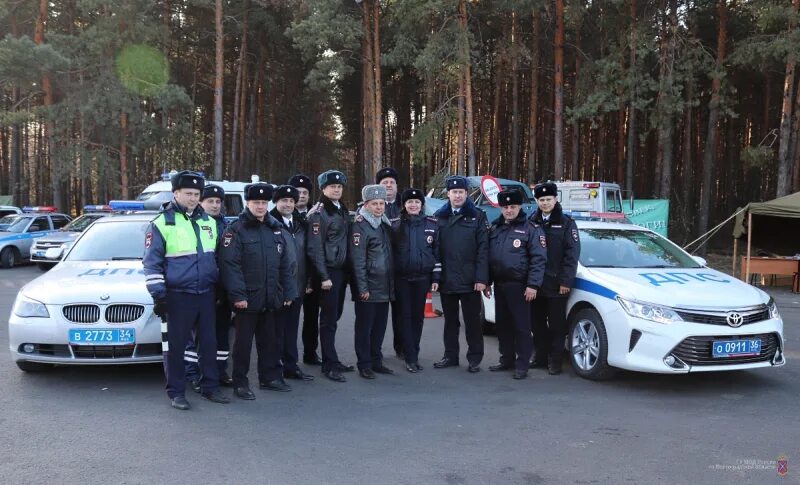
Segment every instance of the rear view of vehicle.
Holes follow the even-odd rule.
[[[54,364],[122,364],[161,361],[161,321],[152,315],[152,300],[145,286],[142,262],[146,229],[155,214],[120,215],[99,219],[85,231],[68,251],[62,262],[48,272],[27,284],[19,291],[9,318],[9,344],[12,358],[23,371],[42,370]]]

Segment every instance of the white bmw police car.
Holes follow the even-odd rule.
[[[161,339],[160,320],[152,314],[153,301],[146,289],[142,263],[146,230],[156,213],[109,216],[98,220],[84,231],[59,264],[50,271],[27,284],[19,291],[9,318],[9,335],[10,351],[19,368],[25,371],[43,370],[53,364],[122,364],[161,361]],[[62,248],[54,248],[47,251],[59,252]]]
[[[567,303],[569,327],[567,346],[575,373],[587,379],[602,379],[612,376],[614,368],[656,373],[680,373],[745,369],[778,366],[785,364],[784,351],[783,323],[773,299],[763,291],[706,266],[703,259],[693,257],[665,238],[639,226],[613,222],[577,220],[581,241],[580,262],[574,288]],[[484,300],[486,321],[494,321],[493,300]]]

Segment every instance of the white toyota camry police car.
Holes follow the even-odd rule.
[[[760,367],[780,366],[785,363],[784,352],[783,323],[773,299],[765,292],[706,266],[703,259],[693,257],[662,236],[638,226],[613,222],[577,220],[581,241],[581,256],[575,286],[567,302],[569,327],[567,346],[575,373],[587,379],[602,379],[612,376],[614,368],[656,373],[681,373],[748,369]],[[494,322],[494,301],[485,298],[485,319]]]
[[[25,371],[43,370],[53,364],[122,364],[161,361],[161,339],[160,320],[152,314],[153,301],[146,289],[142,263],[146,230],[155,213],[108,216],[98,220],[84,231],[59,264],[50,271],[27,284],[19,291],[9,318],[9,335],[10,351],[19,368]],[[47,251],[59,252],[62,248],[54,248]]]

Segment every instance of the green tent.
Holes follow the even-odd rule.
[[[765,216],[781,218],[800,218],[800,191],[786,196],[769,201],[761,202],[753,202],[748,204],[742,209],[737,210],[736,222],[734,226],[733,237],[739,239],[747,234],[747,225],[746,218],[748,215],[757,216]]]
[[[0,195],[0,205],[11,205],[12,200],[12,196],[10,195]]]

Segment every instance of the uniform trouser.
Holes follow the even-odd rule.
[[[167,311],[166,336],[168,345],[163,353],[164,369],[167,382],[166,387],[169,398],[185,395],[185,370],[184,363],[186,344],[192,331],[196,333],[199,350],[199,361],[202,377],[200,383],[203,394],[215,391],[220,386],[216,358],[217,345],[214,318],[215,292],[211,291],[199,295],[172,291],[167,291]],[[165,331],[162,326],[162,336]]]
[[[546,356],[556,360],[560,360],[564,351],[565,339],[567,332],[566,312],[567,296],[553,297],[544,297],[540,293],[532,304],[531,317],[534,345],[536,352],[536,360],[543,363]]]
[[[495,282],[494,287],[496,315],[496,330],[498,339],[501,364],[513,366],[518,370],[528,370],[533,348],[533,340],[531,334],[531,304],[525,301],[524,293],[526,289],[526,284],[522,282]]]
[[[390,305],[390,309],[393,335],[393,347],[397,353],[405,353],[404,325],[401,308],[398,301],[393,301]]]
[[[468,363],[475,365],[480,364],[484,354],[482,328],[480,317],[482,301],[480,293],[473,291],[468,293],[448,294],[441,294],[441,299],[444,315],[444,357],[458,361],[460,352],[459,343],[459,330],[460,326],[459,311],[459,302],[464,318],[465,334],[468,346],[467,357]]]
[[[343,270],[328,268],[329,277],[333,284],[330,290],[324,291],[320,289],[319,302],[320,309],[319,326],[320,343],[322,354],[322,372],[333,370],[334,366],[340,362],[335,347],[335,337],[339,319],[342,314],[346,290],[346,275]]]
[[[316,354],[319,343],[319,297],[320,293],[319,286],[317,283],[313,292],[304,296],[302,305],[303,313],[303,325],[302,329],[303,351],[304,357],[309,357]]]
[[[294,300],[290,306],[284,307],[276,313],[278,320],[278,328],[283,337],[283,349],[282,360],[284,370],[288,372],[294,372],[298,370],[298,348],[297,344],[300,312],[303,304],[302,296]]]
[[[218,373],[220,377],[227,374],[227,361],[230,353],[229,338],[229,334],[231,322],[231,312],[227,302],[224,298],[216,301],[215,308],[216,310],[215,315],[216,339],[217,345],[216,358],[218,366]],[[198,357],[195,332],[191,332],[189,340],[186,346],[185,357],[185,377],[187,381],[195,381],[201,379],[200,369],[197,362]]]
[[[430,289],[431,283],[429,279],[425,279],[410,281],[397,278],[395,287],[396,291],[396,300],[392,307],[399,307],[401,316],[400,317],[403,346],[406,363],[417,363],[424,320],[424,311],[427,294]]]
[[[258,312],[246,313],[236,314],[235,323],[236,332],[233,348],[233,370],[232,379],[235,387],[249,387],[248,374],[254,337],[258,358],[258,365],[257,369],[260,382],[268,382],[282,377],[281,355],[283,346],[274,312]]]
[[[358,361],[357,365],[360,370],[380,367],[383,361],[382,346],[386,330],[389,310],[389,302],[373,302],[355,301],[355,349]]]

